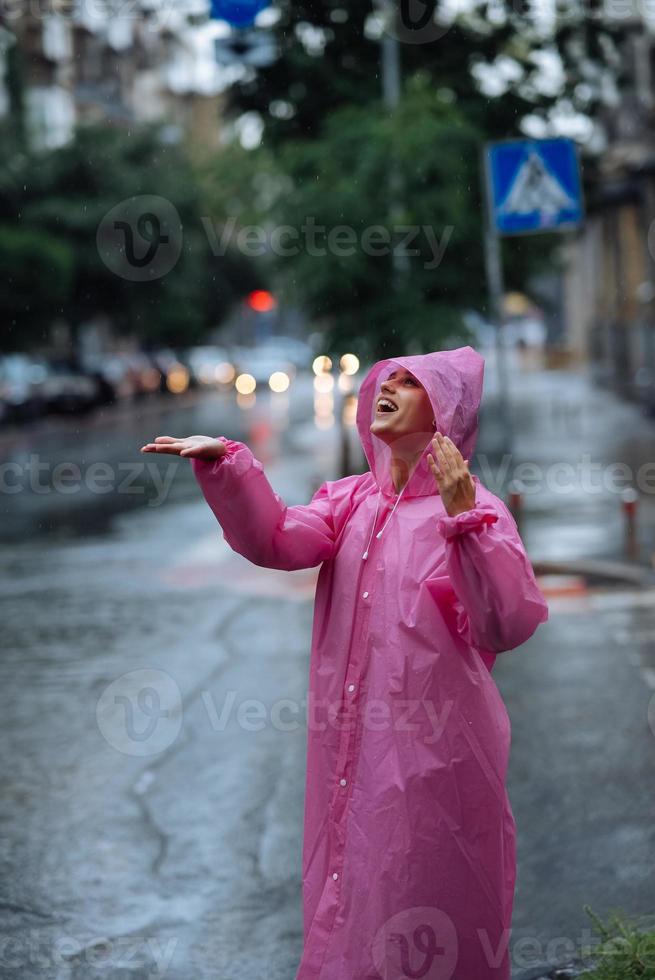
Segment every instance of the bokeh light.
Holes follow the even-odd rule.
[[[315,375],[319,375],[328,372],[332,369],[332,360],[326,355],[319,355],[314,360],[312,364],[312,369]]]
[[[168,389],[175,394],[179,394],[187,390],[189,383],[189,372],[182,364],[176,363],[167,371],[166,384]]]
[[[244,395],[252,394],[256,388],[256,381],[254,377],[247,373],[242,373],[237,378],[235,382],[235,386],[238,393]]]
[[[334,387],[334,378],[328,374],[319,374],[314,379],[314,388],[316,392],[323,393],[331,392]]]
[[[352,375],[356,374],[360,366],[360,362],[358,357],[351,353],[345,353],[340,360],[340,367],[344,374],[348,375]]]
[[[216,365],[215,370],[215,380],[220,383],[225,384],[229,384],[234,380],[236,373],[236,369],[230,362],[224,361]]]
[[[256,312],[262,313],[271,311],[276,305],[275,299],[269,291],[265,290],[253,290],[248,296],[248,305]]]
[[[281,393],[285,391],[289,388],[290,382],[289,376],[284,371],[277,371],[272,373],[269,379],[269,386],[273,392]]]

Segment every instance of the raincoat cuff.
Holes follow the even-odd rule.
[[[488,505],[480,505],[462,512],[454,517],[447,515],[440,517],[437,522],[438,530],[448,539],[463,532],[481,529],[487,525],[492,525],[498,520],[500,515]]]
[[[194,474],[216,474],[222,469],[228,469],[236,475],[240,474],[252,465],[252,454],[244,443],[221,436],[216,436],[226,445],[226,453],[214,460],[192,458],[191,463]]]

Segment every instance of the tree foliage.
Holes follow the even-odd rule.
[[[468,308],[486,309],[480,155],[485,141],[521,136],[526,119],[546,136],[557,108],[594,115],[610,78],[616,74],[616,28],[593,19],[570,0],[559,0],[555,28],[547,31],[535,16],[539,6],[504,2],[475,3],[448,23],[432,3],[441,34],[427,43],[401,43],[403,90],[400,105],[392,111],[382,101],[380,55],[381,21],[371,0],[277,0],[278,19],[272,27],[279,56],[270,66],[247,73],[228,90],[227,111],[234,117],[255,112],[263,125],[262,147],[241,155],[241,163],[216,164],[224,219],[258,220],[271,230],[288,226],[298,232],[310,221],[329,230],[347,224],[359,240],[366,227],[405,225],[452,231],[438,268],[427,268],[424,235],[417,236],[421,254],[411,257],[403,275],[394,274],[391,257],[328,248],[323,255],[309,255],[306,246],[284,256],[281,249],[268,251],[283,290],[328,327],[332,343],[380,353],[400,345],[429,346],[465,336],[461,314]],[[548,266],[560,240],[555,235],[505,239],[502,244],[508,289],[524,289],[531,272]],[[397,172],[400,191],[393,191],[391,171]]]
[[[56,150],[35,152],[9,137],[4,141],[0,169],[0,226],[3,278],[10,287],[3,292],[0,308],[5,326],[0,343],[5,350],[45,341],[51,321],[60,316],[75,329],[98,313],[109,314],[117,331],[139,338],[145,345],[194,343],[223,318],[233,301],[255,282],[248,264],[240,254],[214,255],[202,225],[203,207],[199,185],[191,162],[179,147],[162,144],[155,127],[130,133],[98,125],[79,127],[72,142]],[[105,265],[95,240],[102,220],[118,203],[140,195],[155,195],[175,208],[184,231],[179,259],[168,273],[150,281],[132,282]]]

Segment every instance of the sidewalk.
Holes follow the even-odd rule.
[[[655,423],[642,415],[639,408],[594,385],[585,371],[510,372],[514,433],[513,454],[503,460],[495,406],[498,392],[493,356],[486,362],[484,418],[475,469],[483,481],[507,502],[509,481],[527,475],[519,529],[549,603],[551,619],[522,649],[502,655],[493,673],[511,716],[513,737],[508,785],[518,829],[518,874],[512,937],[514,980],[567,980],[592,967],[592,960],[580,960],[580,936],[586,928],[593,945],[599,940],[582,907],[586,902],[604,919],[611,908],[622,908],[630,919],[655,915],[649,878],[653,840],[650,795],[655,772],[652,764],[655,612],[654,568],[650,557],[655,548]],[[637,490],[636,549],[628,556],[621,490],[632,484]],[[520,957],[520,949],[537,949],[542,956]],[[549,566],[568,574],[546,575]]]
[[[644,571],[646,582],[653,570],[651,556],[655,549],[655,422],[644,417],[637,406],[620,401],[614,394],[593,385],[587,373],[561,370],[518,373],[510,362],[510,396],[514,429],[513,454],[500,455],[502,441],[496,410],[498,391],[494,353],[488,354],[480,440],[473,467],[485,484],[507,502],[510,480],[522,478],[525,487],[519,523],[522,537],[535,565],[583,560],[590,562],[626,562]],[[638,494],[636,514],[636,550],[630,558],[626,550],[626,524],[621,491],[628,486],[634,486]]]

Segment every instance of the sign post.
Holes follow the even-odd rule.
[[[583,220],[583,206],[577,149],[572,140],[565,138],[541,140],[521,139],[487,143],[484,148],[484,191],[486,206],[486,216],[484,236],[486,269],[491,317],[495,325],[499,391],[499,406],[508,452],[513,450],[513,428],[509,399],[509,385],[503,332],[504,314],[503,305],[504,287],[500,236],[571,230],[579,227]]]

